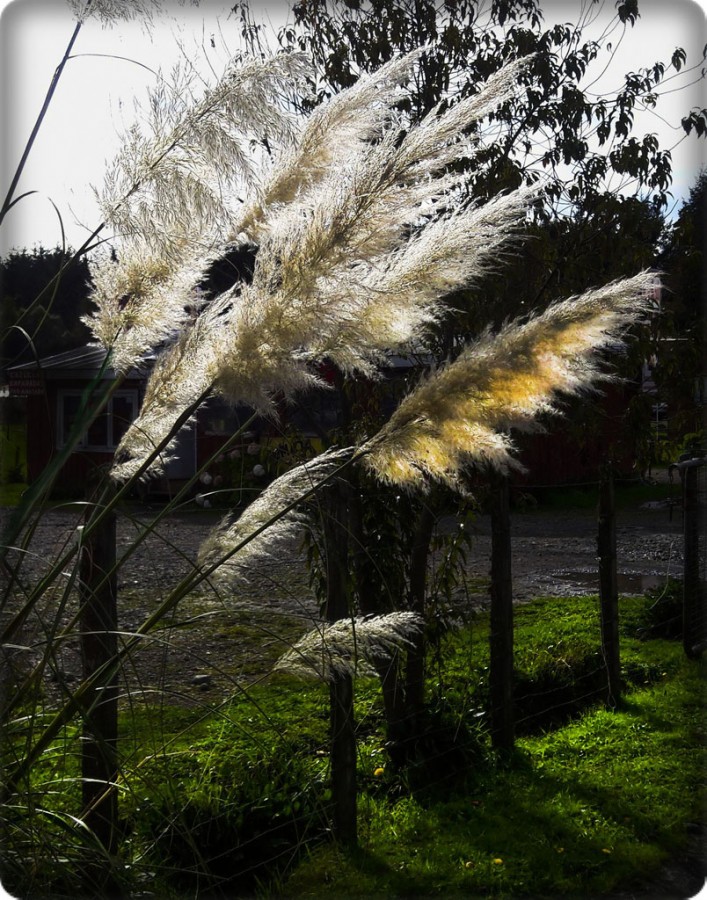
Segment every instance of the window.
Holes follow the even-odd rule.
[[[136,390],[123,390],[115,393],[110,399],[105,409],[91,424],[79,443],[79,448],[97,450],[111,450],[115,449],[132,421],[136,418],[138,409],[138,398]],[[64,446],[80,410],[82,393],[78,391],[65,390],[58,393],[58,422],[59,446]]]

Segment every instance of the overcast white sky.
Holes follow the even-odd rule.
[[[38,192],[22,200],[7,217],[0,238],[0,254],[13,247],[56,246],[62,235],[52,201],[61,212],[69,243],[77,247],[100,220],[89,186],[101,184],[106,161],[116,153],[120,132],[134,120],[133,98],[155,83],[154,71],[160,66],[166,70],[180,57],[180,42],[193,59],[207,59],[217,70],[238,47],[238,25],[229,14],[228,0],[201,0],[199,7],[186,5],[168,4],[169,14],[148,32],[138,23],[123,23],[104,29],[95,19],[85,23],[18,190]],[[2,117],[2,142],[0,146],[0,183],[3,197],[52,77],[75,25],[63,0],[16,0],[0,5],[0,101]],[[628,29],[610,72],[604,76],[603,87],[619,84],[622,73],[662,60],[667,63],[677,45],[688,50],[688,66],[700,63],[702,48],[707,41],[704,5],[693,0],[640,0],[641,18],[635,29]],[[706,106],[705,83],[684,86],[695,77],[695,72],[667,84],[656,115],[645,113],[637,121],[637,133],[657,132],[664,147],[675,147],[673,193],[678,200],[685,196],[705,159],[706,141],[681,141],[680,119],[692,106]],[[576,21],[586,0],[547,0],[543,5],[546,23]],[[279,27],[288,17],[287,0],[250,0],[256,15]],[[593,7],[609,18],[614,10],[614,0]],[[602,29],[599,21],[593,26],[595,35]]]

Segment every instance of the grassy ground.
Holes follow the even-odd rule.
[[[540,705],[535,701],[535,727],[529,721],[513,758],[502,765],[482,752],[456,772],[441,752],[435,778],[433,766],[417,789],[401,789],[400,773],[382,774],[387,790],[363,795],[360,814],[363,838],[360,851],[348,855],[329,845],[316,849],[283,886],[286,896],[596,896],[642,884],[685,847],[689,834],[702,822],[704,793],[704,681],[698,665],[684,659],[679,645],[665,640],[640,641],[627,633],[623,635],[623,671],[631,687],[619,709],[610,712],[579,688],[593,668],[597,630],[593,598],[539,600],[518,611],[516,636],[522,691],[574,688],[564,695],[564,723],[557,727],[559,710],[551,711],[540,728]],[[480,623],[471,655],[472,680],[485,670],[484,623]],[[459,702],[464,694],[461,665],[447,688],[458,692],[449,706],[458,712],[460,732],[469,735]],[[635,631],[645,600],[625,600],[625,632]],[[528,705],[527,696],[519,699],[519,713]],[[457,641],[455,658],[464,641]]]
[[[516,752],[506,761],[495,758],[489,747],[485,716],[488,624],[484,616],[446,640],[430,664],[428,722],[407,766],[397,769],[387,755],[379,688],[374,680],[359,680],[357,687],[360,847],[346,852],[329,841],[328,726],[327,689],[278,674],[226,703],[193,709],[124,707],[120,735],[124,878],[131,892],[149,889],[161,897],[303,896],[418,897],[488,896],[583,897],[637,891],[683,852],[703,820],[705,732],[703,674],[698,663],[685,660],[679,641],[637,638],[654,598],[623,598],[622,668],[628,689],[620,709],[604,709],[596,598],[543,598],[516,610],[518,738]],[[22,823],[22,878],[27,878],[27,848],[34,852],[34,891],[51,879],[56,896],[76,896],[82,844],[69,818],[78,805],[77,734],[67,732],[63,745],[45,755],[33,774],[35,807],[55,811]]]
[[[647,604],[643,598],[624,599],[623,672],[630,689],[618,711],[604,709],[596,598],[543,598],[518,610],[516,626],[519,738],[516,754],[508,761],[495,760],[489,749],[484,713],[487,664],[487,623],[484,618],[445,644],[430,682],[431,711],[429,725],[410,766],[397,770],[387,757],[377,683],[360,681],[357,688],[361,848],[348,854],[327,842],[327,692],[278,676],[201,723],[187,746],[165,761],[178,790],[161,794],[161,816],[173,817],[169,845],[152,846],[156,856],[176,852],[179,866],[193,867],[195,848],[216,879],[233,870],[232,836],[244,840],[264,892],[292,896],[590,896],[628,888],[649,876],[685,846],[689,829],[702,821],[705,734],[703,681],[698,664],[684,660],[679,642],[636,638]],[[279,847],[287,862],[273,884],[271,859]]]
[[[287,896],[581,896],[595,896],[642,883],[686,843],[688,824],[701,820],[698,789],[703,782],[701,685],[694,664],[682,663],[659,685],[632,692],[621,712],[595,710],[551,733],[520,739],[515,759],[506,767],[489,766],[470,773],[445,796],[440,792],[433,798],[411,794],[398,800],[365,798],[362,807],[363,839],[361,851],[347,855],[328,845],[315,851],[284,886]]]
[[[630,509],[635,508],[648,501],[679,501],[681,496],[681,487],[679,475],[675,473],[671,482],[667,469],[662,468],[654,471],[654,483],[646,483],[634,479],[618,480],[615,485],[615,495],[617,509]],[[598,501],[598,484],[573,486],[565,485],[554,488],[547,488],[537,491],[536,501],[543,510],[561,510],[596,509]]]

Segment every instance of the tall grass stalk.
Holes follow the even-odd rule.
[[[77,858],[89,851],[86,873],[101,891],[96,865],[116,877],[118,864],[85,827],[87,812],[77,799],[68,734],[100,701],[100,690],[135,664],[148,635],[167,623],[179,604],[204,584],[237,592],[242,567],[269,552],[302,524],[301,510],[349,467],[365,464],[378,478],[423,491],[436,479],[458,488],[458,472],[470,462],[505,469],[513,460],[507,430],[551,408],[556,392],[584,390],[602,375],[591,358],[595,349],[620,343],[623,330],[645,312],[653,280],[646,274],[558,305],[539,317],[485,337],[417,385],[383,429],[345,450],[332,450],[279,476],[235,522],[229,516],[204,544],[200,555],[131,630],[107,659],[75,686],[58,674],[58,698],[43,697],[48,669],[59,672],[58,652],[77,637],[83,607],[71,610],[77,587],[86,592],[79,569],[80,549],[143,481],[161,473],[180,433],[212,397],[253,407],[253,414],[277,418],[279,397],[325,388],[318,366],[329,360],[346,376],[378,376],[387,351],[425,348],[426,328],[446,314],[444,295],[483,277],[500,249],[517,236],[533,194],[521,189],[479,206],[466,200],[459,159],[475,151],[475,124],[519,89],[524,61],[510,63],[480,92],[412,125],[395,110],[425,48],[393,61],[333,99],[304,122],[295,121],[286,94],[303,90],[309,62],[300,54],[234,62],[220,81],[199,90],[187,79],[160,83],[151,97],[152,120],[129,131],[100,193],[105,219],[78,252],[87,252],[106,227],[117,228],[113,253],[92,257],[94,313],[86,320],[107,353],[103,367],[86,391],[69,439],[25,496],[6,527],[0,557],[7,578],[2,604],[4,651],[42,652],[4,703],[5,757],[2,795],[13,840],[48,845],[59,826]],[[121,441],[96,501],[73,504],[83,523],[80,540],[63,547],[37,577],[26,568],[50,494],[67,460],[130,370],[149,352],[156,356],[142,408]],[[367,651],[378,660],[399,650],[420,623],[401,613],[360,620],[350,611],[295,644],[283,665],[313,660],[321,678],[352,670]],[[182,503],[188,501],[208,460],[146,525],[91,589],[100,591]],[[252,276],[210,296],[202,290],[212,266],[245,247],[256,248]],[[81,16],[5,200],[3,215],[19,200],[12,195],[80,29]],[[70,789],[60,801],[36,775],[56,747],[58,782]],[[109,0],[94,0],[82,9],[112,18],[122,8]],[[249,419],[217,452],[234,445],[253,419]],[[272,150],[272,160],[249,151],[265,142]],[[41,641],[31,638],[30,625],[41,629]],[[131,789],[117,780],[106,791]],[[236,187],[248,195],[242,207]]]

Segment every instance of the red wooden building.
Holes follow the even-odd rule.
[[[23,400],[25,408],[27,480],[31,483],[39,476],[55,453],[63,448],[79,410],[81,399],[88,385],[101,374],[102,379],[114,379],[115,373],[109,369],[101,370],[106,358],[105,350],[93,347],[82,347],[39,360],[12,366],[6,372],[10,397]],[[82,490],[92,470],[110,464],[115,449],[130,422],[136,417],[144,390],[144,375],[132,371],[119,388],[111,397],[104,412],[95,420],[67,460],[58,483],[63,494],[70,495]]]
[[[9,368],[6,373],[11,398],[20,398],[25,405],[27,480],[33,482],[64,444],[76,417],[83,394],[94,379],[114,379],[115,373],[105,365],[105,350],[87,346]],[[514,481],[521,489],[593,481],[610,451],[621,472],[630,474],[635,462],[630,440],[616,441],[624,417],[632,387],[611,385],[604,396],[592,427],[577,428],[577,422],[559,417],[548,422],[548,433],[516,436],[520,459],[528,473],[514,476]],[[297,409],[283,404],[281,423],[258,420],[229,453],[229,457],[211,468],[219,482],[243,483],[259,465],[269,478],[296,461],[297,454],[312,455],[321,447],[316,433],[328,432],[339,423],[335,392],[313,391]],[[58,492],[65,496],[81,497],[92,470],[110,465],[118,443],[141,406],[151,359],[145,358],[143,371],[131,371],[112,395],[103,414],[94,421],[67,460],[58,481]],[[192,476],[213,455],[250,415],[250,408],[236,408],[211,400],[199,413],[194,428],[183,429],[164,480],[149,483],[150,493],[167,493]],[[405,376],[414,368],[409,360],[392,357],[386,382],[399,386],[383,393],[382,407],[389,414],[404,389]],[[367,392],[358,390],[359,399]]]

